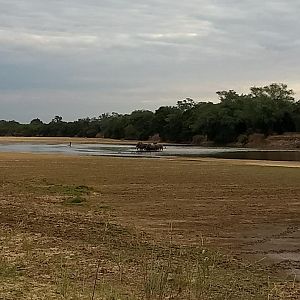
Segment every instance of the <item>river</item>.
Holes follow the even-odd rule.
[[[137,151],[134,145],[101,144],[72,144],[72,147],[66,144],[46,144],[24,143],[6,143],[4,144],[0,144],[0,152],[38,153],[54,153],[72,155],[114,156],[133,157],[159,157],[172,156],[195,157],[209,157],[218,158],[241,159],[273,160],[280,161],[300,161],[300,150],[264,150],[244,148],[214,147],[209,148],[183,145],[167,145],[163,151],[157,152],[143,152]]]

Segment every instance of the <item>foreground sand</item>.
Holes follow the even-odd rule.
[[[0,153],[0,222],[1,244],[0,275],[0,299],[91,299],[95,284],[95,299],[147,299],[171,299],[246,299],[299,299],[298,284],[291,275],[291,285],[286,280],[286,274],[296,274],[300,267],[300,184],[300,171],[298,167],[288,168],[257,165],[253,162],[204,159],[138,159],[20,154]],[[188,273],[192,268],[196,273]],[[275,280],[279,276],[283,282]]]

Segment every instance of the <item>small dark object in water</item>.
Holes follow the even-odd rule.
[[[136,146],[137,151],[150,151],[148,152],[155,151],[163,151],[164,148],[163,145],[155,143],[148,143],[138,142]]]

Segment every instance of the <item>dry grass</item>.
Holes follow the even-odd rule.
[[[0,235],[1,241],[0,278],[1,282],[0,299],[92,299],[95,286],[95,299],[299,299],[298,283],[280,273],[285,266],[287,271],[297,268],[297,260],[276,264],[268,259],[269,254],[289,252],[299,256],[299,197],[300,193],[299,180],[300,170],[295,168],[266,167],[228,164],[222,161],[194,161],[154,159],[128,159],[93,157],[67,157],[56,155],[0,154]]]

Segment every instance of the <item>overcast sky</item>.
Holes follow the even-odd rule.
[[[246,92],[250,86],[256,85],[260,86],[274,82],[285,82],[297,92],[296,97],[300,97],[300,0],[294,0],[84,0],[0,0],[0,119],[13,119],[23,122],[27,122],[36,117],[48,122],[54,115],[61,115],[66,121],[88,116],[97,116],[102,113],[114,111],[124,113],[137,109],[155,109],[162,105],[173,105],[178,100],[190,97],[197,101],[202,100],[217,101],[215,91],[233,89],[239,92]]]

